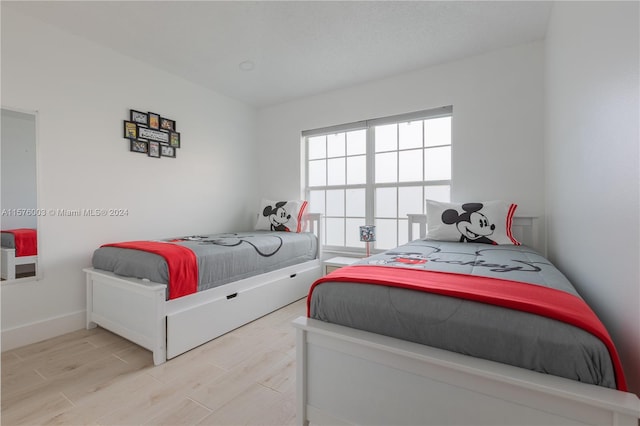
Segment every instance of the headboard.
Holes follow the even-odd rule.
[[[514,237],[523,244],[536,249],[545,254],[543,248],[539,246],[538,218],[534,216],[515,216],[513,219],[512,230]],[[425,238],[427,233],[427,221],[426,214],[408,214],[409,221],[408,232],[408,242],[418,238]],[[416,229],[418,235],[416,238]]]
[[[305,213],[302,218],[304,225],[303,229],[307,232],[311,232],[317,234],[315,235],[320,236],[321,232],[320,233],[321,222],[321,213]]]
[[[322,249],[323,239],[321,215],[320,213],[307,213],[301,218],[304,224],[304,228],[303,228],[306,232],[310,232],[315,234],[318,240],[318,258],[320,258],[322,253]]]

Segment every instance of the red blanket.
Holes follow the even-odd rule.
[[[627,387],[618,353],[607,331],[595,314],[583,300],[569,293],[551,288],[537,285],[486,277],[412,269],[362,265],[342,267],[318,280],[311,287],[307,301],[307,316],[310,316],[310,301],[314,288],[323,282],[332,281],[384,285],[428,292],[491,304],[527,312],[559,320],[583,329],[599,338],[606,346],[610,354],[615,371],[617,387],[622,391],[626,391]]]
[[[186,247],[176,244],[163,242],[141,241],[131,241],[118,243],[106,244],[101,247],[114,247],[139,250],[157,254],[163,257],[167,262],[169,274],[169,299],[173,299],[197,292],[198,282],[198,267],[196,255],[193,251]]]
[[[0,232],[6,233],[10,233],[14,235],[14,239],[16,251],[16,257],[30,256],[37,255],[37,234],[35,229],[21,228],[16,229],[8,230],[3,230]]]

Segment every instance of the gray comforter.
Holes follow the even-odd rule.
[[[606,346],[595,336],[576,327],[542,316],[478,302],[400,288],[352,283],[325,282],[317,286],[310,299],[310,316],[313,318],[482,358],[611,388],[616,388],[613,366]],[[540,254],[527,247],[505,246],[492,246],[484,244],[439,242],[427,240],[417,240],[399,248],[362,260],[357,264],[372,264],[393,267],[399,266],[486,276],[537,284],[578,295],[575,289],[561,272]]]
[[[199,273],[198,291],[204,290],[263,273],[272,271],[316,258],[317,248],[317,239],[313,233],[300,233],[256,231],[246,232],[172,238],[165,240],[188,247],[197,255]],[[102,247],[94,251],[92,262],[94,268],[109,271],[119,275],[144,279],[159,283],[168,283],[169,275],[167,263],[162,256],[143,251],[110,247]]]
[[[15,245],[15,238],[13,234],[7,232],[3,232],[0,234],[1,242],[1,246],[4,248],[16,248]]]

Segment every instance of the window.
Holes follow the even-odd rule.
[[[407,242],[408,213],[424,213],[426,198],[449,202],[451,181],[451,130],[452,106],[431,110],[302,132],[306,156],[305,196],[309,202],[309,211],[323,214],[324,243],[325,249],[339,251],[361,251],[364,245],[359,239],[359,225],[376,224],[376,249],[388,249]]]

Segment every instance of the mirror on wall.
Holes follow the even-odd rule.
[[[1,242],[0,279],[2,283],[34,279],[39,276],[38,265],[38,244],[37,165],[36,156],[37,112],[20,111],[9,108],[1,107],[0,170],[0,206],[2,213],[0,218]]]

